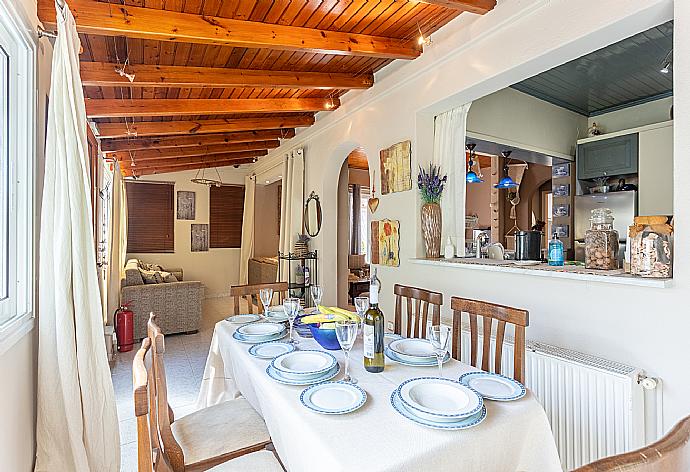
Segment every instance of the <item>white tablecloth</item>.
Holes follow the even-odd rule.
[[[265,419],[277,452],[289,472],[326,470],[330,472],[474,471],[489,472],[545,472],[562,470],[548,421],[542,407],[529,392],[523,399],[512,402],[486,402],[487,418],[479,425],[467,430],[447,431],[429,429],[404,418],[392,408],[389,402],[390,395],[401,382],[412,377],[437,375],[437,368],[416,368],[400,365],[388,360],[384,372],[379,374],[368,373],[363,369],[361,339],[355,345],[351,356],[351,372],[368,395],[367,404],[353,413],[337,416],[317,414],[308,410],[300,403],[299,396],[304,387],[282,385],[269,378],[265,371],[269,361],[255,358],[248,353],[249,346],[231,338],[236,326],[221,320],[215,328],[198,402],[200,408],[243,395]],[[444,365],[444,377],[457,379],[462,373],[475,369],[468,365],[452,360]],[[300,349],[321,349],[314,340],[300,338]],[[344,354],[339,351],[331,351],[336,357],[344,369]]]

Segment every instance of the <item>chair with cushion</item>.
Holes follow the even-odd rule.
[[[277,283],[271,283],[248,285],[231,286],[230,291],[230,295],[233,301],[233,314],[240,314],[240,299],[244,298],[247,305],[247,312],[253,314],[254,312],[254,306],[257,305],[257,313],[263,313],[263,306],[259,298],[260,289],[273,289],[274,299],[276,296],[280,304],[288,292],[288,284],[285,282],[279,282]]]
[[[440,308],[443,303],[443,294],[423,289],[396,284],[394,287],[394,293],[396,297],[394,331],[397,334],[402,334],[403,324],[402,306],[404,300],[406,308],[406,319],[405,321],[406,337],[425,338],[427,325],[429,316],[429,308],[431,305],[431,316],[432,324],[437,325],[440,323]]]
[[[482,316],[482,370],[490,372],[491,343],[493,326],[493,320],[497,321],[494,358],[494,372],[502,374],[502,354],[506,325],[511,323],[514,327],[514,367],[513,378],[524,384],[525,366],[525,329],[529,324],[529,313],[525,310],[495,304],[487,302],[455,297],[451,297],[451,309],[453,310],[452,357],[461,361],[462,349],[461,337],[462,333],[462,313],[468,313],[471,339],[470,364],[478,368],[478,340],[479,336],[478,323],[478,316]]]
[[[153,448],[157,446],[168,459],[174,472],[205,470],[216,465],[238,457],[264,449],[270,442],[270,437],[264,421],[244,398],[233,399],[195,412],[176,420],[167,400],[167,391],[164,361],[165,349],[164,335],[156,324],[153,313],[148,323],[148,330],[152,355],[149,397],[152,401],[151,410],[156,413],[151,416],[150,422],[157,431],[157,439],[151,441]],[[140,373],[137,382],[141,383],[143,377]]]
[[[690,471],[690,416],[683,419],[668,433],[658,441],[637,450],[601,459],[577,469],[573,472],[655,472]]]

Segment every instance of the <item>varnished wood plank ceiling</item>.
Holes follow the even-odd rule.
[[[394,60],[412,60],[420,54],[419,35],[429,36],[462,12],[483,14],[494,8],[496,0],[429,0],[425,2],[398,0],[125,0],[121,1],[67,0],[76,19],[82,45],[82,75],[89,119],[98,125],[102,149],[117,152],[109,155],[120,160],[126,176],[251,163],[277,144],[273,139],[294,137],[294,127],[313,125],[315,112],[335,110],[339,105],[338,98],[348,90],[371,87],[374,73]],[[54,29],[55,17],[53,0],[39,0],[39,16],[45,27]],[[265,147],[239,144],[249,142],[261,142]],[[221,151],[224,143],[228,146],[227,152]],[[170,143],[164,147],[152,143]]]

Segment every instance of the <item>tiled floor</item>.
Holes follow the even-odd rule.
[[[177,419],[193,411],[199,389],[215,323],[229,315],[232,311],[230,298],[214,298],[204,300],[201,328],[197,334],[187,335],[170,335],[165,337],[166,351],[166,362],[165,362],[169,401]],[[136,424],[133,407],[132,377],[131,370],[133,358],[136,350],[117,354],[112,370],[112,376],[116,397],[120,431],[121,453],[121,472],[137,472],[136,451]]]

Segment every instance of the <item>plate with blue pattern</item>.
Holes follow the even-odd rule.
[[[284,341],[270,341],[253,345],[248,349],[249,354],[257,358],[270,360],[281,355],[295,351],[295,345]]]
[[[265,369],[268,376],[277,382],[286,385],[303,386],[317,384],[332,379],[340,372],[340,367],[337,363],[333,368],[322,375],[314,378],[300,379],[292,379],[284,377],[281,373],[275,369],[270,365]]]
[[[399,394],[398,388],[392,392],[390,399],[390,404],[398,413],[409,420],[426,427],[434,429],[447,430],[461,430],[473,427],[481,423],[486,417],[487,411],[485,406],[482,407],[481,411],[471,416],[450,422],[441,422],[431,421],[417,416],[405,407]]]
[[[232,335],[233,339],[243,343],[252,344],[257,344],[265,342],[274,341],[281,339],[287,335],[287,331],[283,330],[282,332],[274,335],[270,335],[262,337],[256,337],[248,338],[236,331]]]
[[[240,314],[238,315],[230,316],[224,319],[232,324],[246,324],[258,321],[262,318],[256,314]]]
[[[484,399],[498,401],[511,401],[519,399],[525,396],[526,392],[526,388],[519,382],[513,379],[500,374],[485,372],[470,372],[462,375],[459,379],[460,382],[478,392]]]
[[[477,414],[483,408],[483,399],[476,391],[458,381],[439,377],[417,377],[405,381],[399,385],[398,390],[399,395],[406,409],[423,419],[438,422],[451,422]]]
[[[300,398],[301,403],[307,408],[318,413],[332,415],[346,414],[355,411],[364,405],[367,399],[367,393],[361,388],[348,382],[340,381],[331,381],[329,382],[324,382],[308,387],[301,393]]]
[[[390,350],[387,346],[384,351],[386,357],[396,362],[407,366],[418,367],[429,367],[438,366],[437,360],[434,358],[430,361],[425,361],[415,362],[400,358],[396,353]],[[451,354],[447,353],[443,361],[444,364],[450,360],[450,355]]]

